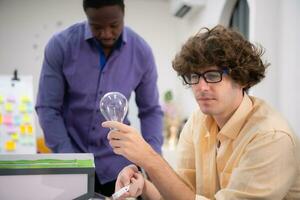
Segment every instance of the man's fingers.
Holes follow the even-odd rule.
[[[126,198],[130,197],[130,193],[128,192],[124,193],[118,200],[126,200]]]
[[[114,139],[118,139],[122,134],[123,133],[117,130],[113,130],[109,132],[107,136],[108,141],[109,140]]]
[[[133,129],[131,127],[122,123],[115,121],[106,121],[102,123],[102,127],[107,128],[109,128],[119,130],[123,132],[129,132]]]
[[[125,186],[129,185],[130,183],[130,174],[122,173],[120,173],[117,179],[116,184],[115,191],[119,190],[120,189]]]
[[[139,172],[138,167],[136,165],[132,164],[128,165],[128,167],[129,167],[135,172]]]
[[[138,196],[140,195],[144,185],[144,180],[143,176],[139,173],[135,173],[131,179],[130,178],[131,183],[130,190],[129,189],[130,194],[134,196]]]
[[[124,142],[118,139],[111,139],[113,140],[109,140],[109,142],[110,146],[114,149],[115,148],[120,148],[126,146],[126,142]]]
[[[128,140],[129,137],[130,139],[130,136],[129,135],[125,135],[125,133],[123,132],[118,131],[114,130],[115,131],[110,131],[107,136],[107,139],[110,140],[122,140],[120,139],[124,140]]]
[[[122,149],[118,147],[114,148],[113,147],[113,152],[118,155],[124,155],[124,153]]]

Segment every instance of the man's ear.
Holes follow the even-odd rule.
[[[250,88],[248,84],[243,85],[241,86],[243,91],[243,93],[244,93],[248,94],[249,88]]]

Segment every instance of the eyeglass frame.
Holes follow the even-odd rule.
[[[192,74],[196,74],[198,77],[198,81],[194,83],[190,83],[186,80],[185,76],[187,75],[181,75],[181,76],[183,79],[185,84],[190,85],[195,85],[199,83],[200,82],[200,78],[202,77],[206,83],[218,83],[222,81],[223,79],[223,74],[227,74],[228,76],[229,72],[229,69],[227,68],[219,70],[208,70],[202,73],[198,73],[196,72],[190,73],[190,75]],[[210,72],[218,72],[220,76],[220,80],[216,81],[208,81],[205,76],[205,74],[209,73]]]

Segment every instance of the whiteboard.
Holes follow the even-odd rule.
[[[12,75],[0,75],[0,153],[3,154],[29,154],[36,153],[36,146],[34,110],[33,89],[33,85],[32,76],[20,76],[18,81],[12,81]]]

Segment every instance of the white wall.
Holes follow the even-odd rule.
[[[300,37],[299,39],[300,31],[299,23],[300,15],[300,0],[248,0],[250,12],[250,42],[259,43],[267,50],[263,58],[269,61],[271,65],[267,70],[266,78],[251,90],[251,94],[264,99],[285,115],[288,120],[297,134],[300,135],[300,125],[297,116],[300,111],[299,101],[300,97],[298,90],[298,78],[300,78],[300,72],[297,61],[300,56]],[[236,0],[207,0],[204,8],[200,10],[197,15],[187,16],[181,24],[181,30],[185,30],[180,34],[181,40],[185,40],[189,35],[193,34],[203,26],[211,27],[217,24],[228,24],[229,14]],[[195,105],[187,104],[187,110],[193,110]],[[187,96],[184,101],[188,101],[190,97]]]
[[[280,109],[285,115],[288,119],[291,124],[294,128],[298,135],[300,135],[300,125],[299,121],[300,105],[300,96],[299,92],[300,68],[299,64],[300,54],[300,28],[299,24],[300,14],[300,0],[289,0],[287,1],[282,1],[280,6],[281,8],[281,23],[280,30],[278,30],[279,42],[280,44],[278,48],[279,50],[279,65],[280,67],[278,73],[279,81],[279,105]]]

